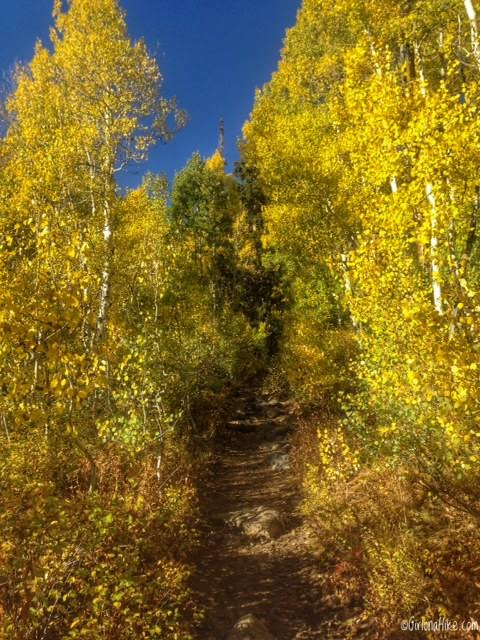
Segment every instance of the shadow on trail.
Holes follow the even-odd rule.
[[[201,496],[204,523],[202,547],[197,560],[197,572],[192,583],[196,599],[205,612],[205,618],[198,632],[198,640],[224,640],[238,619],[246,614],[254,614],[278,640],[312,640],[324,637],[320,629],[324,616],[321,609],[319,578],[309,542],[309,535],[299,512],[300,492],[294,475],[288,464],[289,443],[293,419],[291,407],[254,389],[235,398],[231,416],[219,437],[215,456],[207,483],[202,487]],[[284,533],[275,539],[248,535],[238,524],[238,520],[261,509],[274,509],[281,515]]]

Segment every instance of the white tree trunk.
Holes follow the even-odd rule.
[[[438,258],[438,223],[437,206],[432,184],[427,182],[426,189],[426,193],[428,201],[430,205],[431,234],[430,239],[430,253],[432,280],[432,285],[434,305],[435,309],[439,315],[443,315],[443,302],[439,263]]]
[[[417,64],[419,85],[420,93],[423,98],[426,98],[427,94],[427,87],[425,75],[422,58],[420,54],[420,51],[418,43],[415,43],[414,47],[416,60]]]
[[[471,33],[471,40],[472,52],[476,62],[480,69],[480,52],[479,39],[477,18],[476,11],[473,5],[472,0],[464,0],[464,4],[470,25]]]
[[[353,291],[349,274],[348,269],[348,258],[346,254],[342,253],[341,256],[342,269],[343,273],[345,291],[346,293],[347,299],[353,297]],[[352,314],[351,309],[350,310],[350,315],[353,327],[357,330],[359,327],[357,322]]]
[[[102,338],[105,334],[107,329],[108,315],[110,300],[111,276],[112,260],[114,245],[111,211],[111,198],[114,192],[115,152],[115,146],[112,141],[112,117],[110,112],[107,108],[104,115],[104,161],[96,160],[101,166],[101,173],[103,180],[103,229],[104,251],[104,264],[101,277],[101,281],[100,300],[97,321],[97,336]],[[92,206],[95,206],[92,192]]]
[[[352,294],[352,290],[351,283],[348,272],[348,262],[347,255],[345,254],[341,254],[342,268],[344,279],[345,290],[348,296]]]
[[[376,50],[374,46],[373,42],[371,42],[370,45],[371,54],[374,66],[375,72],[378,77],[382,77],[382,70],[380,65],[378,62],[378,58]]]
[[[113,233],[111,224],[109,204],[105,201],[104,206],[104,219],[103,234],[105,255],[104,266],[102,272],[99,309],[97,320],[97,335],[101,336],[105,333],[107,324],[110,293],[111,271],[111,258],[113,246]]]

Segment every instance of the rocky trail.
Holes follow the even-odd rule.
[[[320,576],[314,555],[313,542],[299,511],[300,491],[290,463],[289,455],[293,409],[289,403],[270,398],[266,393],[254,389],[237,396],[233,404],[233,414],[219,440],[209,475],[201,496],[204,522],[203,543],[197,562],[198,569],[194,582],[195,597],[206,613],[197,640],[311,640],[325,637],[325,616],[322,612]]]

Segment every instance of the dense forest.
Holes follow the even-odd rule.
[[[202,486],[235,392],[255,382],[295,406],[290,458],[301,497],[301,514],[313,534],[323,593],[330,592],[330,616],[354,606],[355,615],[337,621],[334,638],[398,638],[401,620],[480,620],[480,392],[480,246],[478,239],[480,216],[480,32],[472,0],[304,0],[294,27],[287,32],[277,71],[257,95],[239,147],[241,159],[229,175],[222,144],[210,159],[195,153],[170,186],[163,175],[146,174],[140,188],[122,188],[121,173],[146,160],[153,145],[188,133],[188,114],[163,94],[161,70],[143,41],[133,42],[118,0],[55,0],[49,46],[37,44],[32,62],[18,67],[2,110],[0,161],[0,636],[2,640],[110,639],[209,640],[197,632],[203,614],[191,585],[202,540]],[[418,628],[410,637],[443,637]],[[455,637],[474,637],[466,624]]]

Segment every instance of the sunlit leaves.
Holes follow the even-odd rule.
[[[420,551],[430,535],[418,518],[414,497],[417,484],[429,486],[429,516],[450,546],[460,530],[465,534],[459,565],[468,565],[467,527],[447,528],[438,513],[478,515],[479,434],[480,397],[478,391],[479,256],[478,237],[479,196],[478,171],[480,145],[478,112],[479,78],[475,55],[476,27],[471,29],[462,2],[370,2],[304,0],[295,26],[288,32],[277,73],[257,95],[252,117],[244,127],[246,164],[257,172],[266,196],[264,244],[283,268],[283,289],[288,299],[280,358],[284,375],[298,400],[322,407],[334,402],[347,446],[359,453],[357,465],[338,447],[338,430],[334,427],[316,434],[317,450],[305,472],[306,510],[332,548],[356,552],[363,545],[363,576],[375,576],[365,589],[371,616],[385,620],[385,637],[410,606],[420,611],[437,586],[431,582],[414,591],[400,577],[425,561]],[[378,496],[406,473],[411,475],[401,494],[383,498],[377,510]],[[436,579],[449,563],[446,552],[434,567],[430,557],[423,569]],[[451,601],[447,588],[435,592],[438,600]],[[459,570],[457,589],[466,580]],[[392,587],[397,595],[392,600],[386,594]],[[442,544],[432,535],[432,549]],[[475,591],[470,579],[470,603]]]

